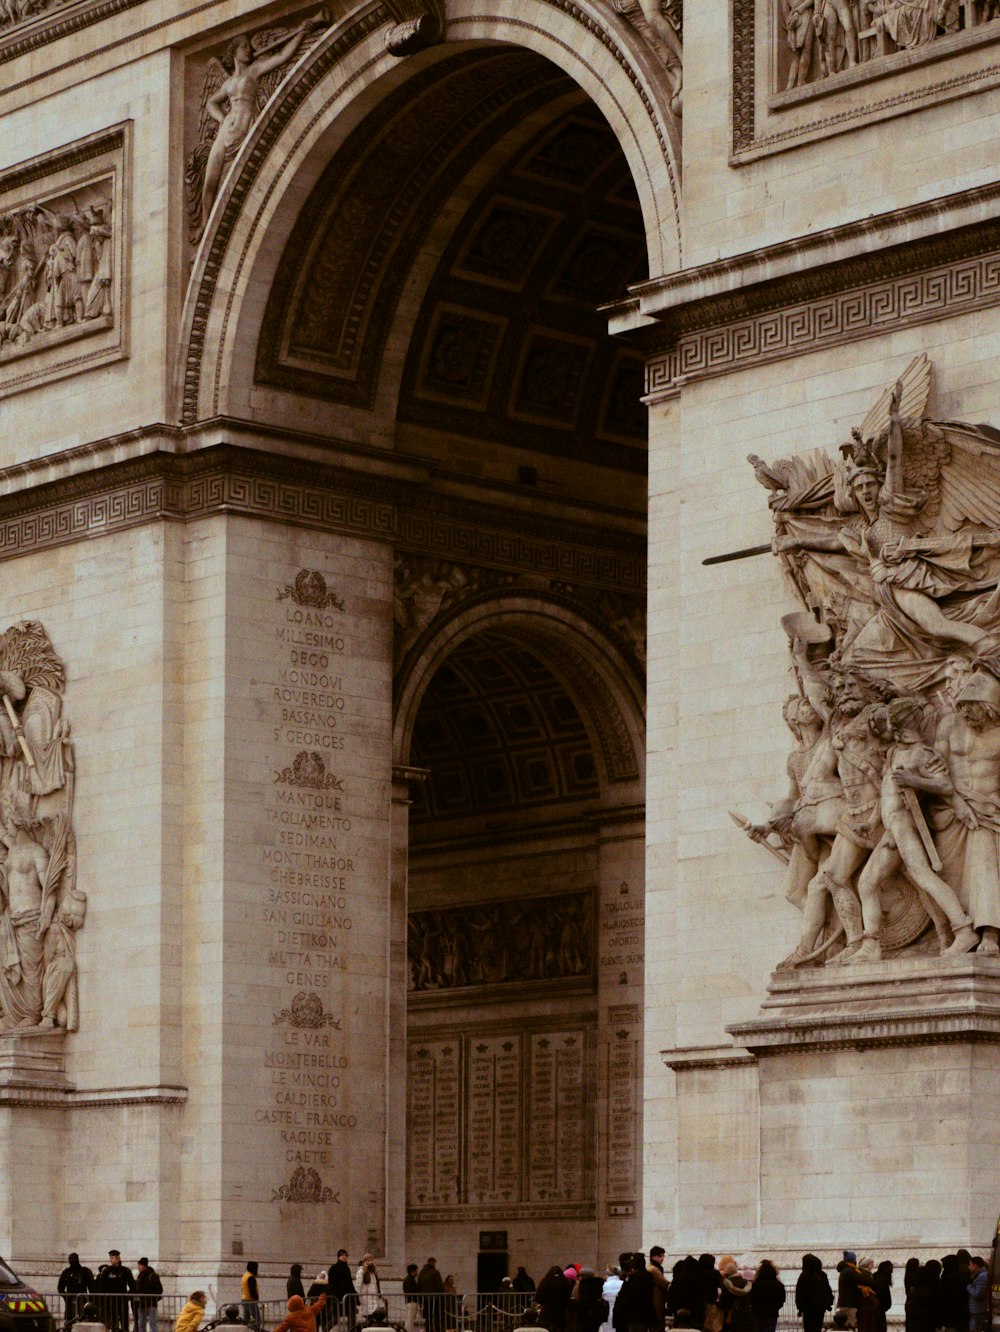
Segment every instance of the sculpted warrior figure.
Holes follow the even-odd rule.
[[[100,186],[84,187],[83,197],[92,200],[79,209],[73,195],[54,206],[58,212],[35,202],[0,214],[0,345],[24,346],[41,332],[81,325],[84,321],[112,314],[112,263],[113,250],[110,199],[93,197]]]
[[[830,951],[831,900],[848,940],[840,959],[860,966],[915,943],[933,926],[943,953],[1000,952],[1000,432],[991,426],[931,421],[926,416],[931,366],[921,355],[877,401],[837,463],[818,448],[771,464],[751,454],[755,475],[766,488],[775,526],[773,548],[803,609],[784,619],[801,625],[791,644],[799,687],[822,719],[842,789],[838,806],[821,736],[814,743],[813,758],[780,811],[750,831],[757,839],[777,831],[792,847],[791,887],[801,884],[803,863],[817,865],[806,887],[800,943],[782,965],[803,966]],[[818,781],[827,801],[802,818],[796,808],[807,783]],[[825,639],[820,658],[803,656],[802,641]],[[829,700],[816,686],[827,673]],[[831,812],[839,809],[829,851]],[[814,839],[805,823],[817,820]]]
[[[298,55],[308,37],[329,24],[331,18],[324,7],[293,30],[263,31],[252,35],[244,34],[235,39],[221,62],[213,57],[208,61],[198,132],[198,143],[187,169],[188,202],[193,238],[202,230],[214,204],[224,172],[235,156],[280,78],[278,72]]]
[[[45,272],[47,295],[45,305],[45,327],[49,329],[76,321],[81,322],[83,315],[83,302],[76,270],[76,244],[73,234],[73,220],[67,216],[61,216],[57,222],[57,235],[50,245],[46,261]]]
[[[915,641],[979,643],[986,631],[980,625],[945,616],[937,600],[976,580],[971,564],[974,540],[948,539],[922,541],[919,546],[907,542],[913,521],[927,503],[928,495],[918,490],[907,493],[903,473],[903,431],[898,411],[902,387],[897,383],[890,408],[887,467],[884,474],[871,452],[860,453],[847,472],[847,480],[862,517],[857,523],[846,525],[836,536],[801,539],[793,535],[777,538],[777,551],[818,550],[833,552],[844,549],[867,564],[881,610],[851,644],[854,660],[867,649],[871,659],[876,659],[882,645],[883,624]],[[980,539],[980,544],[997,544],[998,538],[992,533]],[[995,587],[992,571],[985,581]]]
[[[845,961],[861,947],[863,931],[861,907],[852,880],[882,835],[879,799],[886,743],[872,733],[868,723],[870,714],[881,702],[885,692],[857,673],[839,670],[831,674],[830,689],[833,706],[830,718],[830,742],[835,756],[843,797],[829,855],[807,886],[801,935],[795,949],[779,966],[791,968],[810,958],[815,952],[827,920],[830,900],[846,936],[845,949],[835,960]]]
[[[858,36],[854,13],[848,0],[818,0],[815,15],[815,24],[820,41],[822,62],[824,74],[828,76],[839,71],[845,60],[848,67],[856,65],[859,59]]]
[[[786,33],[788,48],[792,52],[786,88],[790,89],[809,83],[812,67],[815,37],[815,0],[781,0],[781,13]]]
[[[864,943],[849,963],[882,960],[879,934],[882,923],[881,887],[902,865],[912,882],[934,902],[946,916],[955,937],[944,953],[964,953],[976,948],[980,940],[951,886],[935,871],[942,869],[918,798],[921,791],[949,801],[962,822],[973,817],[966,801],[956,791],[943,758],[937,751],[924,743],[914,725],[922,710],[918,700],[902,698],[872,712],[868,722],[874,734],[889,745],[882,783],[880,809],[884,832],[860,874],[859,885],[864,931]]]
[[[977,952],[995,954],[1000,952],[1000,683],[993,674],[977,669],[957,699],[956,712],[945,716],[940,723],[936,744],[947,765],[954,788],[966,806],[955,810],[957,817],[938,832],[938,843],[945,866],[982,937]]]
[[[0,635],[0,846],[4,848],[0,862],[0,1021],[7,1030],[46,1026],[75,1027],[77,1021],[75,931],[82,925],[86,897],[76,888],[77,854],[72,822],[74,775],[73,754],[61,705],[66,672],[39,622],[29,621],[13,625]]]
[[[776,832],[790,848],[786,897],[799,907],[806,900],[809,885],[816,874],[836,833],[843,810],[843,790],[837,768],[837,757],[823,718],[808,697],[796,694],[789,697],[783,709],[783,717],[798,742],[785,764],[789,783],[788,795],[773,806],[768,820],[761,824],[751,824],[746,830],[752,840],[760,842]]]

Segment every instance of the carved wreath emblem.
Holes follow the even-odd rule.
[[[314,993],[299,991],[293,1000],[290,1008],[286,1008],[274,1016],[273,1025],[289,1022],[294,1028],[319,1029],[328,1026],[341,1030],[341,1019],[324,1011],[321,999]]]
[[[328,590],[325,578],[319,571],[302,569],[296,576],[293,584],[286,584],[284,589],[278,589],[277,598],[280,601],[290,598],[301,607],[316,609],[332,608],[339,611],[344,611],[344,603]]]
[[[339,1201],[332,1188],[323,1185],[319,1173],[313,1168],[300,1166],[293,1172],[290,1182],[273,1191],[272,1201],[282,1201],[317,1204],[333,1201]]]
[[[319,751],[298,751],[291,766],[275,771],[273,782],[296,787],[323,790],[343,790],[343,781],[335,775],[326,771],[325,761]]]

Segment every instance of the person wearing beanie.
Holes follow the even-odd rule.
[[[204,1291],[196,1290],[191,1295],[175,1322],[174,1332],[197,1332],[205,1313],[207,1297]]]
[[[722,1286],[719,1303],[723,1311],[725,1324],[731,1332],[756,1332],[756,1324],[749,1298],[752,1287],[751,1282],[741,1275],[736,1260],[730,1255],[724,1255],[719,1264],[719,1270],[722,1280]]]
[[[857,1253],[850,1250],[843,1250],[843,1260],[837,1266],[838,1274],[837,1311],[844,1314],[844,1327],[857,1328],[857,1311],[860,1297],[859,1291],[863,1278],[857,1265]]]
[[[137,1273],[135,1277],[135,1298],[133,1302],[135,1325],[135,1332],[157,1332],[158,1321],[157,1306],[163,1291],[161,1280],[155,1270],[150,1265],[147,1257],[143,1256],[137,1261]]]
[[[58,1281],[57,1291],[64,1296],[65,1310],[65,1318],[67,1322],[77,1318],[82,1311],[84,1300],[76,1297],[85,1295],[93,1289],[94,1275],[91,1269],[81,1265],[78,1254],[74,1252],[68,1255],[68,1265],[62,1272]]]
[[[317,1317],[326,1306],[327,1297],[324,1293],[314,1302],[307,1305],[303,1297],[294,1294],[288,1301],[286,1317],[276,1327],[273,1332],[317,1332]]]
[[[329,1295],[328,1272],[324,1269],[318,1272],[316,1278],[309,1288],[305,1297],[307,1302],[317,1301],[320,1295]],[[334,1302],[330,1299],[318,1316],[317,1321],[318,1332],[325,1332],[332,1325],[334,1306]]]
[[[258,1266],[257,1261],[251,1260],[246,1263],[246,1269],[241,1281],[241,1301],[240,1308],[241,1316],[246,1323],[260,1332],[261,1328],[260,1298],[257,1278]]]
[[[360,1317],[367,1319],[378,1309],[382,1307],[380,1281],[373,1255],[369,1253],[365,1253],[357,1270],[355,1281],[358,1297],[358,1310]]]

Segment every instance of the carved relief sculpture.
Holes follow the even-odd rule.
[[[47,200],[0,211],[0,358],[9,358],[113,324],[114,314],[114,232],[112,219],[111,182],[87,186]]]
[[[788,897],[804,910],[800,942],[782,965],[878,961],[885,953],[910,947],[947,953],[1000,951],[1000,433],[992,428],[926,419],[931,369],[927,357],[918,357],[893,389],[884,393],[836,462],[822,450],[770,464],[751,454],[756,478],[767,488],[776,530],[773,547],[804,610],[784,617],[797,689],[784,714],[799,744],[789,761],[790,792],[761,824],[743,823],[749,835],[788,862]]]
[[[85,921],[86,897],[77,887],[77,855],[72,823],[74,764],[68,724],[62,712],[65,671],[40,623],[31,621],[14,624],[0,636],[0,894],[0,1029],[7,1031],[55,1027],[77,1029],[76,933]]]
[[[5,29],[13,26],[39,14],[60,6],[66,0],[0,0],[0,34]]]
[[[287,71],[286,67],[309,46],[331,22],[328,10],[324,7],[294,28],[269,28],[234,38],[222,60],[210,57],[204,80],[196,146],[185,169],[190,238],[194,243],[200,236],[218,193],[223,175],[270,97]]]
[[[778,64],[787,90],[829,77],[845,69],[873,62],[897,51],[914,50],[961,31],[994,21],[1000,10],[994,0],[775,0],[783,52]]]
[[[665,68],[672,87],[671,108],[679,118],[682,111],[683,66],[683,17],[681,0],[612,0],[615,9],[625,17],[646,40]]]
[[[408,945],[411,991],[429,991],[536,980],[590,976],[592,969],[593,900],[589,892],[523,900],[511,899],[496,904],[411,913],[408,925]]]

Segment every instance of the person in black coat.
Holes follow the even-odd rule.
[[[610,1315],[608,1302],[603,1296],[603,1280],[588,1269],[582,1269],[577,1286],[576,1298],[570,1300],[570,1308],[575,1303],[577,1307],[576,1321],[579,1332],[597,1332]]]
[[[78,1254],[74,1252],[68,1255],[68,1265],[62,1272],[58,1281],[57,1291],[64,1296],[65,1310],[65,1318],[67,1322],[79,1316],[86,1301],[75,1297],[85,1295],[93,1289],[94,1275],[91,1269],[81,1265]]]
[[[903,1279],[905,1326],[906,1332],[911,1332],[910,1317],[910,1294],[915,1286],[921,1271],[921,1265],[917,1257],[910,1257],[905,1264]]]
[[[827,1275],[818,1256],[810,1253],[802,1256],[802,1272],[798,1278],[795,1291],[796,1308],[802,1320],[803,1332],[821,1332],[826,1313],[833,1307],[833,1292]]]
[[[879,1300],[883,1312],[887,1313],[892,1305],[893,1263],[888,1260],[882,1260],[872,1274],[871,1284]]]
[[[109,1263],[101,1267],[92,1286],[93,1291],[105,1296],[98,1305],[102,1320],[110,1332],[127,1332],[129,1319],[129,1295],[135,1290],[135,1280],[131,1269],[122,1265],[119,1250],[110,1250]]]
[[[709,1305],[718,1303],[719,1293],[721,1286],[721,1277],[716,1267],[714,1254],[704,1253],[699,1256],[697,1263],[702,1290],[702,1300],[703,1308]]]
[[[291,1265],[289,1276],[286,1280],[286,1298],[290,1300],[293,1296],[297,1295],[305,1299],[305,1291],[301,1277],[303,1265],[296,1263]]]
[[[750,1303],[758,1332],[776,1332],[779,1313],[786,1300],[786,1292],[784,1284],[780,1281],[776,1267],[770,1260],[764,1259],[758,1266],[752,1284],[750,1296]]]
[[[958,1254],[950,1254],[943,1258],[940,1288],[940,1305],[941,1325],[948,1332],[962,1332],[969,1327],[968,1295],[966,1288],[967,1282],[963,1279]]]
[[[558,1266],[553,1265],[539,1283],[535,1294],[536,1302],[539,1307],[539,1322],[551,1332],[562,1332],[566,1321],[566,1311],[573,1289],[573,1285]]]
[[[940,1282],[941,1264],[935,1260],[930,1260],[920,1269],[915,1282],[911,1287],[906,1302],[906,1324],[910,1332],[935,1332],[940,1325],[941,1297],[941,1287]]]
[[[341,1248],[337,1254],[337,1260],[328,1270],[328,1279],[332,1321],[339,1321],[342,1314],[346,1314],[350,1329],[354,1326],[357,1304],[356,1290],[348,1261],[348,1252]]]
[[[658,1325],[653,1296],[654,1284],[652,1275],[647,1271],[644,1253],[634,1253],[631,1258],[626,1276],[615,1302],[615,1327],[623,1332],[647,1332]]]
[[[689,1255],[674,1265],[669,1289],[667,1293],[666,1307],[674,1320],[674,1326],[702,1327],[705,1305],[703,1276],[697,1260]]]
[[[534,1293],[536,1289],[536,1284],[533,1279],[526,1271],[525,1266],[521,1265],[517,1267],[516,1273],[512,1281],[512,1289],[517,1292],[522,1293]]]

